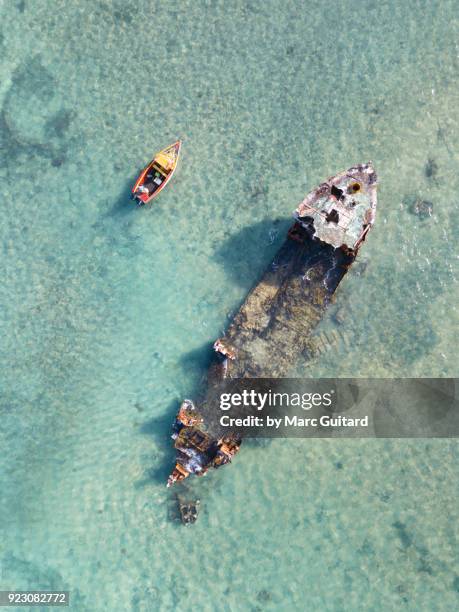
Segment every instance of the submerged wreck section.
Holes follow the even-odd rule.
[[[192,401],[185,399],[174,422],[172,438],[176,441],[174,445],[177,450],[177,456],[176,465],[168,480],[167,486],[184,479],[191,474],[204,475],[210,467],[217,468],[230,462],[232,458],[239,449],[240,440],[231,435],[218,437],[202,429],[203,419],[196,410]]]
[[[353,262],[375,219],[377,176],[371,162],[353,167],[327,180],[306,196],[294,212],[295,222],[288,232],[286,240],[260,281],[251,291],[222,338],[214,343],[216,358],[209,371],[207,393],[200,403],[200,414],[190,400],[184,401],[176,418],[173,436],[177,453],[176,466],[168,480],[168,486],[185,478],[191,473],[202,475],[211,467],[218,467],[229,462],[239,449],[241,441],[233,434],[221,431],[217,406],[218,385],[223,379],[252,378],[272,378],[285,376],[299,355],[310,347],[312,333],[322,317],[337,287]]]

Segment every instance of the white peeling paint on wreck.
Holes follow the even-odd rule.
[[[373,224],[375,219],[377,199],[376,195],[377,177],[372,162],[366,164],[358,165],[330,178],[306,196],[294,212],[294,216],[305,228],[310,230],[316,238],[336,248],[345,248],[355,252],[359,247],[365,236]]]

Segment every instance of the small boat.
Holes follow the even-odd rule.
[[[147,167],[142,171],[135,184],[132,190],[132,197],[141,205],[146,204],[156,197],[171,179],[177,165],[182,142],[178,140],[155,155],[153,159]]]

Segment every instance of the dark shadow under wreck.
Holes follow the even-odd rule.
[[[192,474],[204,475],[210,467],[219,467],[229,462],[239,449],[241,441],[237,435],[220,427],[217,410],[219,385],[223,380],[243,378],[276,378],[285,376],[299,355],[311,349],[312,333],[322,317],[337,287],[353,262],[375,219],[377,175],[371,163],[356,166],[330,178],[306,196],[294,213],[295,222],[288,232],[287,238],[259,283],[254,287],[229,326],[224,336],[214,343],[216,358],[209,370],[207,391],[200,403],[199,413],[191,400],[184,400],[175,421],[173,437],[177,454],[176,465],[168,480],[168,486],[180,481]]]

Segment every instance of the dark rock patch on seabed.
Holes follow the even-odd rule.
[[[411,546],[413,542],[412,538],[408,532],[405,524],[399,521],[395,521],[392,525],[396,531],[402,545],[405,549]]]
[[[433,559],[428,549],[415,543],[413,538],[407,529],[406,525],[399,521],[397,521],[392,524],[396,531],[404,550],[411,548],[415,551],[417,564],[416,565],[416,570],[420,573],[427,574],[434,577],[436,573],[432,565],[432,562],[438,566],[438,560]]]
[[[417,217],[422,221],[423,221],[429,218],[433,215],[434,205],[432,201],[425,199],[418,194],[409,194],[402,200],[402,204],[406,211],[410,214]]]
[[[118,6],[114,6],[111,1],[106,3],[102,2],[98,3],[94,8],[94,13],[100,17],[106,23],[112,23],[119,26],[127,26],[131,25],[137,17],[135,10],[124,6],[120,2]]]
[[[437,163],[433,158],[429,158],[426,163],[424,170],[425,176],[429,179],[436,179],[438,172],[439,168]]]
[[[59,138],[63,138],[68,131],[73,120],[76,115],[73,111],[70,111],[66,109],[62,109],[48,119],[46,123],[46,131],[51,135],[55,136]]]
[[[36,56],[25,60],[13,73],[11,85],[6,95],[0,114],[0,148],[8,152],[6,158],[12,167],[16,165],[18,158],[28,159],[38,157],[50,160],[54,167],[60,167],[67,157],[67,151],[70,143],[68,134],[76,114],[65,107],[65,100],[59,100],[58,85],[55,78],[41,62],[40,58]]]
[[[418,198],[412,204],[410,208],[410,212],[421,220],[424,220],[432,216],[433,210],[433,204],[431,201],[425,200]]]
[[[60,156],[62,157],[57,157],[52,160],[51,165],[54,167],[60,167],[64,164],[66,160],[65,156]]]
[[[265,589],[263,589],[258,592],[257,596],[257,600],[262,603],[267,603],[271,601],[272,599],[272,593]]]

